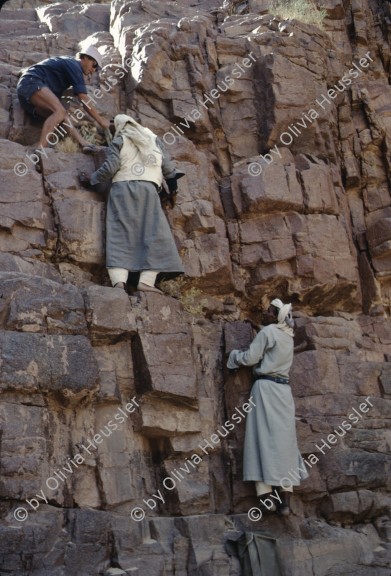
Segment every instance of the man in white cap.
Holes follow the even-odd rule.
[[[76,58],[70,57],[51,57],[25,69],[17,85],[17,94],[22,107],[30,116],[37,116],[45,118],[38,146],[43,148],[49,146],[48,137],[60,123],[66,120],[70,127],[65,125],[66,130],[82,147],[85,152],[91,152],[91,143],[84,139],[73,126],[60,99],[65,90],[72,86],[74,93],[80,100],[85,110],[102,128],[109,129],[111,123],[102,117],[90,104],[90,100],[87,91],[84,76],[88,76],[101,67],[101,56],[96,47],[90,46],[78,53]]]
[[[256,379],[251,392],[256,408],[247,414],[243,470],[244,481],[255,481],[256,494],[264,499],[273,493],[273,488],[278,487],[279,500],[273,495],[278,511],[285,516],[289,514],[289,493],[294,485],[299,485],[301,481],[309,476],[297,446],[294,402],[289,382],[289,372],[293,359],[293,323],[290,304],[285,304],[279,299],[274,299],[263,316],[262,323],[265,327],[258,333],[248,349],[244,351],[234,350],[230,353],[227,365],[228,369],[236,369],[242,366],[252,366],[254,375]],[[293,470],[295,474],[291,482],[289,472]],[[290,485],[284,480],[288,479]]]

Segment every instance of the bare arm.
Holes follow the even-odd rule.
[[[108,130],[110,126],[110,122],[101,116],[90,104],[91,99],[89,95],[80,92],[77,96],[81,101],[84,109],[101,127]]]

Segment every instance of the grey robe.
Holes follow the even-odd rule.
[[[256,406],[247,416],[244,448],[243,479],[247,481],[261,481],[272,486],[280,486],[280,481],[285,478],[283,486],[288,488],[290,480],[293,486],[299,485],[301,481],[309,476],[297,445],[295,422],[295,410],[293,396],[289,385],[276,383],[265,378],[257,378],[253,386],[251,395]],[[273,324],[262,329],[257,335],[247,351],[234,350],[230,354],[227,365],[231,370],[241,365],[254,367],[254,375],[265,374],[288,377],[293,358],[293,338]],[[289,475],[290,470],[294,473]],[[295,479],[295,474],[299,479]]]
[[[144,181],[121,181],[112,183],[107,206],[106,225],[106,267],[118,267],[134,272],[145,270],[152,270],[179,274],[185,272],[174,241],[170,227],[161,206],[157,188],[152,182]],[[123,143],[122,137],[116,137],[110,145],[106,160],[102,166],[92,174],[90,181],[93,185],[112,178],[121,166],[120,153]],[[163,154],[162,170],[164,177],[172,177],[176,172],[165,154]]]

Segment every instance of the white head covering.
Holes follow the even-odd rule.
[[[128,137],[138,149],[140,153],[141,160],[147,164],[151,155],[156,153],[161,154],[161,152],[156,145],[156,135],[149,129],[140,125],[130,116],[123,114],[115,115],[114,121],[115,131],[115,136]]]
[[[276,298],[270,304],[274,306],[279,309],[281,309],[284,305],[282,301],[280,299]]]
[[[79,50],[79,55],[85,55],[89,56],[94,59],[97,63],[98,64],[98,68],[102,68],[102,56],[96,47],[92,45],[88,46],[84,49]]]
[[[293,332],[294,322],[292,316],[292,304],[285,304],[279,299],[277,298],[271,301],[271,305],[279,309],[278,318],[277,316],[278,322],[277,327],[284,331],[293,336]]]

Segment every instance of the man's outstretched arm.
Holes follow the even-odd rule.
[[[110,121],[104,118],[90,105],[91,99],[88,94],[80,93],[76,95],[80,99],[85,110],[102,128],[106,129],[110,129]]]

